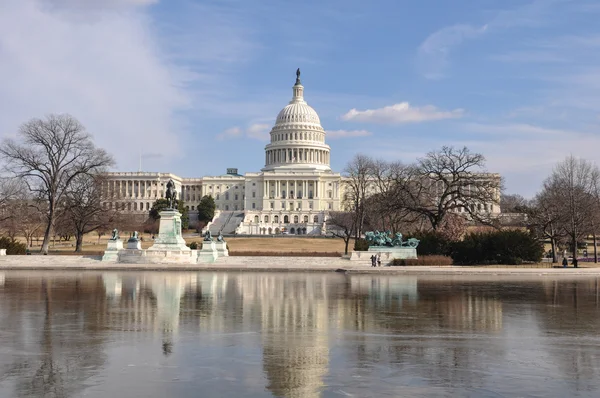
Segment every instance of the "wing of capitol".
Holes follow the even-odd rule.
[[[175,182],[178,195],[189,211],[191,226],[197,219],[197,206],[204,195],[212,196],[216,205],[215,217],[208,227],[211,233],[266,235],[276,234],[315,235],[326,235],[327,214],[331,211],[343,211],[344,177],[330,169],[330,146],[326,144],[326,133],[315,110],[307,104],[298,71],[291,101],[280,111],[270,134],[270,143],[265,147],[264,166],[260,172],[252,172],[240,175],[237,168],[228,168],[225,175],[196,178],[183,178],[170,173],[148,172],[107,172],[106,200],[103,205],[107,209],[118,209],[130,214],[147,215],[154,201],[164,196],[167,182],[171,179]],[[499,192],[492,203],[482,205],[478,210],[500,215]],[[482,178],[501,179],[498,174],[482,173]]]

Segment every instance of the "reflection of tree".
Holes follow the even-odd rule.
[[[4,289],[0,292],[5,293],[16,303],[9,308],[10,328],[14,333],[14,339],[10,344],[26,352],[40,352],[36,357],[15,355],[13,362],[5,375],[0,375],[0,378],[11,377],[15,379],[14,396],[48,396],[65,397],[78,395],[83,387],[83,381],[92,375],[104,362],[104,354],[100,347],[104,341],[98,334],[98,321],[96,303],[102,302],[103,293],[94,279],[85,284],[79,279],[72,279],[37,277],[39,278],[16,279],[9,278]]]
[[[545,334],[540,340],[565,378],[572,380],[576,384],[577,390],[584,390],[591,387],[589,383],[600,378],[600,352],[584,345],[587,341],[581,339],[590,336],[595,336],[600,328],[600,319],[597,315],[600,309],[600,279],[587,279],[556,281],[547,281],[543,283],[547,305],[537,306],[536,315]]]

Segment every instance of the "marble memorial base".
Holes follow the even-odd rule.
[[[129,250],[133,249],[134,250],[142,250],[141,242],[137,239],[130,238],[128,241],[127,245],[127,249]]]
[[[417,259],[417,253],[416,248],[406,247],[369,247],[368,251],[353,251],[350,257],[350,261],[370,261],[370,256],[380,254],[382,264],[387,264],[394,259]]]
[[[197,263],[214,263],[219,256],[215,242],[211,242],[203,241],[202,244],[202,248],[198,252]]]
[[[115,240],[108,240],[107,247],[102,258],[102,261],[109,262],[113,262],[118,260],[118,254],[120,250],[123,250],[123,242],[120,238]]]
[[[131,249],[118,251],[118,262],[128,264],[195,264],[197,259],[197,250],[192,250],[188,248],[188,250],[137,250]]]
[[[218,257],[227,257],[228,255],[228,251],[226,242],[224,241],[218,242],[220,241],[213,242],[215,245],[218,255]]]

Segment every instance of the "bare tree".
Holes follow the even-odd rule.
[[[101,229],[106,229],[111,222],[115,219],[115,212],[103,207],[104,194],[103,185],[104,179],[102,175],[80,174],[73,179],[71,185],[65,192],[63,203],[66,220],[71,226],[76,238],[76,246],[75,251],[79,253],[82,249],[84,234]]]
[[[88,174],[112,165],[115,161],[103,150],[95,147],[90,136],[85,129],[76,119],[69,115],[51,115],[44,119],[34,119],[22,125],[19,131],[19,142],[12,139],[5,139],[0,147],[0,154],[6,162],[7,169],[14,177],[22,179],[29,189],[38,196],[45,199],[48,205],[44,238],[41,251],[47,253],[57,210],[66,192],[69,188],[74,178],[83,174]]]
[[[356,214],[352,212],[340,211],[329,212],[327,223],[328,226],[327,231],[333,235],[341,238],[344,240],[345,248],[344,254],[348,254],[348,248],[350,239],[355,235],[357,224],[356,225],[357,219]]]
[[[365,207],[366,200],[369,195],[369,191],[373,183],[372,178],[373,164],[373,160],[367,156],[358,153],[348,164],[343,172],[345,178],[343,179],[344,189],[343,207],[346,211],[350,212],[354,215],[353,228],[353,232],[356,238],[360,237],[362,233],[366,214]]]
[[[545,187],[534,199],[531,204],[525,205],[522,209],[527,214],[528,220],[528,228],[542,240],[549,239],[551,244],[552,258],[553,262],[557,262],[557,258],[558,242],[562,236],[561,223],[562,213],[553,192]]]
[[[424,217],[428,220],[433,230],[437,230],[447,215],[456,212],[463,213],[473,220],[486,224],[491,224],[494,220],[490,217],[491,206],[499,204],[502,182],[500,176],[496,174],[483,173],[485,159],[483,155],[471,152],[468,148],[456,149],[452,147],[444,147],[440,150],[428,153],[424,158],[418,160],[416,164],[402,169],[395,178],[390,197],[394,199],[391,203],[391,208],[402,209]]]
[[[572,154],[563,161],[556,165],[553,172],[544,183],[544,191],[548,191],[553,202],[561,214],[559,219],[561,228],[569,239],[573,255],[577,256],[577,243],[588,235],[592,230],[591,223],[593,219],[596,203],[594,199],[594,177],[598,172],[596,166],[584,159],[575,158]]]
[[[522,196],[518,194],[503,194],[500,200],[500,208],[502,213],[517,213],[522,211],[527,205],[527,200]]]

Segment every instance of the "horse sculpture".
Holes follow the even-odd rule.
[[[175,185],[174,181],[171,179],[167,182],[165,198],[168,202],[168,209],[172,209],[176,208],[177,204],[177,193],[175,189]]]
[[[401,233],[396,233],[392,239],[390,232],[369,231],[365,233],[365,238],[369,244],[369,246],[384,247],[407,247],[416,248],[419,243],[418,239],[411,238],[406,241],[403,241],[403,237]]]

